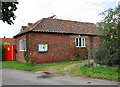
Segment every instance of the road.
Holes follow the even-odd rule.
[[[0,70],[2,70],[2,85],[118,85],[118,82],[103,80],[89,78],[77,77],[70,77],[66,76],[54,75],[52,77],[48,78],[37,78],[35,73],[33,72],[25,71],[10,69],[5,68],[1,69]]]

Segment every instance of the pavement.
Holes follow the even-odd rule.
[[[26,71],[17,70],[13,69],[3,68],[4,69],[0,69],[0,73],[2,70],[2,85],[118,85],[118,82],[105,80],[95,79],[91,78],[75,77],[63,76],[55,74],[53,74],[50,76],[45,78],[41,77],[37,77],[39,76],[35,74],[37,73]]]
[[[2,86],[2,67],[0,67],[0,86]]]

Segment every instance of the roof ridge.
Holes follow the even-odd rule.
[[[57,20],[64,21],[74,22],[81,23],[91,24],[95,24],[96,23],[86,22],[74,21],[70,20],[58,19],[46,18],[45,19]]]

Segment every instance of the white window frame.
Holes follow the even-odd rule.
[[[19,51],[27,51],[26,50],[26,40],[24,37],[24,39],[20,39],[19,42]],[[23,50],[20,48],[20,44],[21,46],[20,41],[22,42],[23,41],[25,40],[25,48],[24,46],[25,49]]]
[[[75,45],[76,47],[85,47],[86,43],[85,45],[85,38],[84,37],[80,38],[81,37],[76,37],[75,40]],[[76,39],[78,39],[78,46],[76,46]],[[80,46],[79,41],[80,39],[81,41],[81,46]],[[84,39],[84,43],[83,45],[83,41]]]

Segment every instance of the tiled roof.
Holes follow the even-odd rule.
[[[22,31],[15,36],[17,36],[30,31],[39,32],[51,32],[62,33],[66,33],[81,34],[96,35],[97,35],[98,30],[97,29],[97,25],[96,25],[93,23],[81,22],[66,20],[56,19],[48,18],[44,18],[40,20],[33,24],[29,27],[23,31]]]

